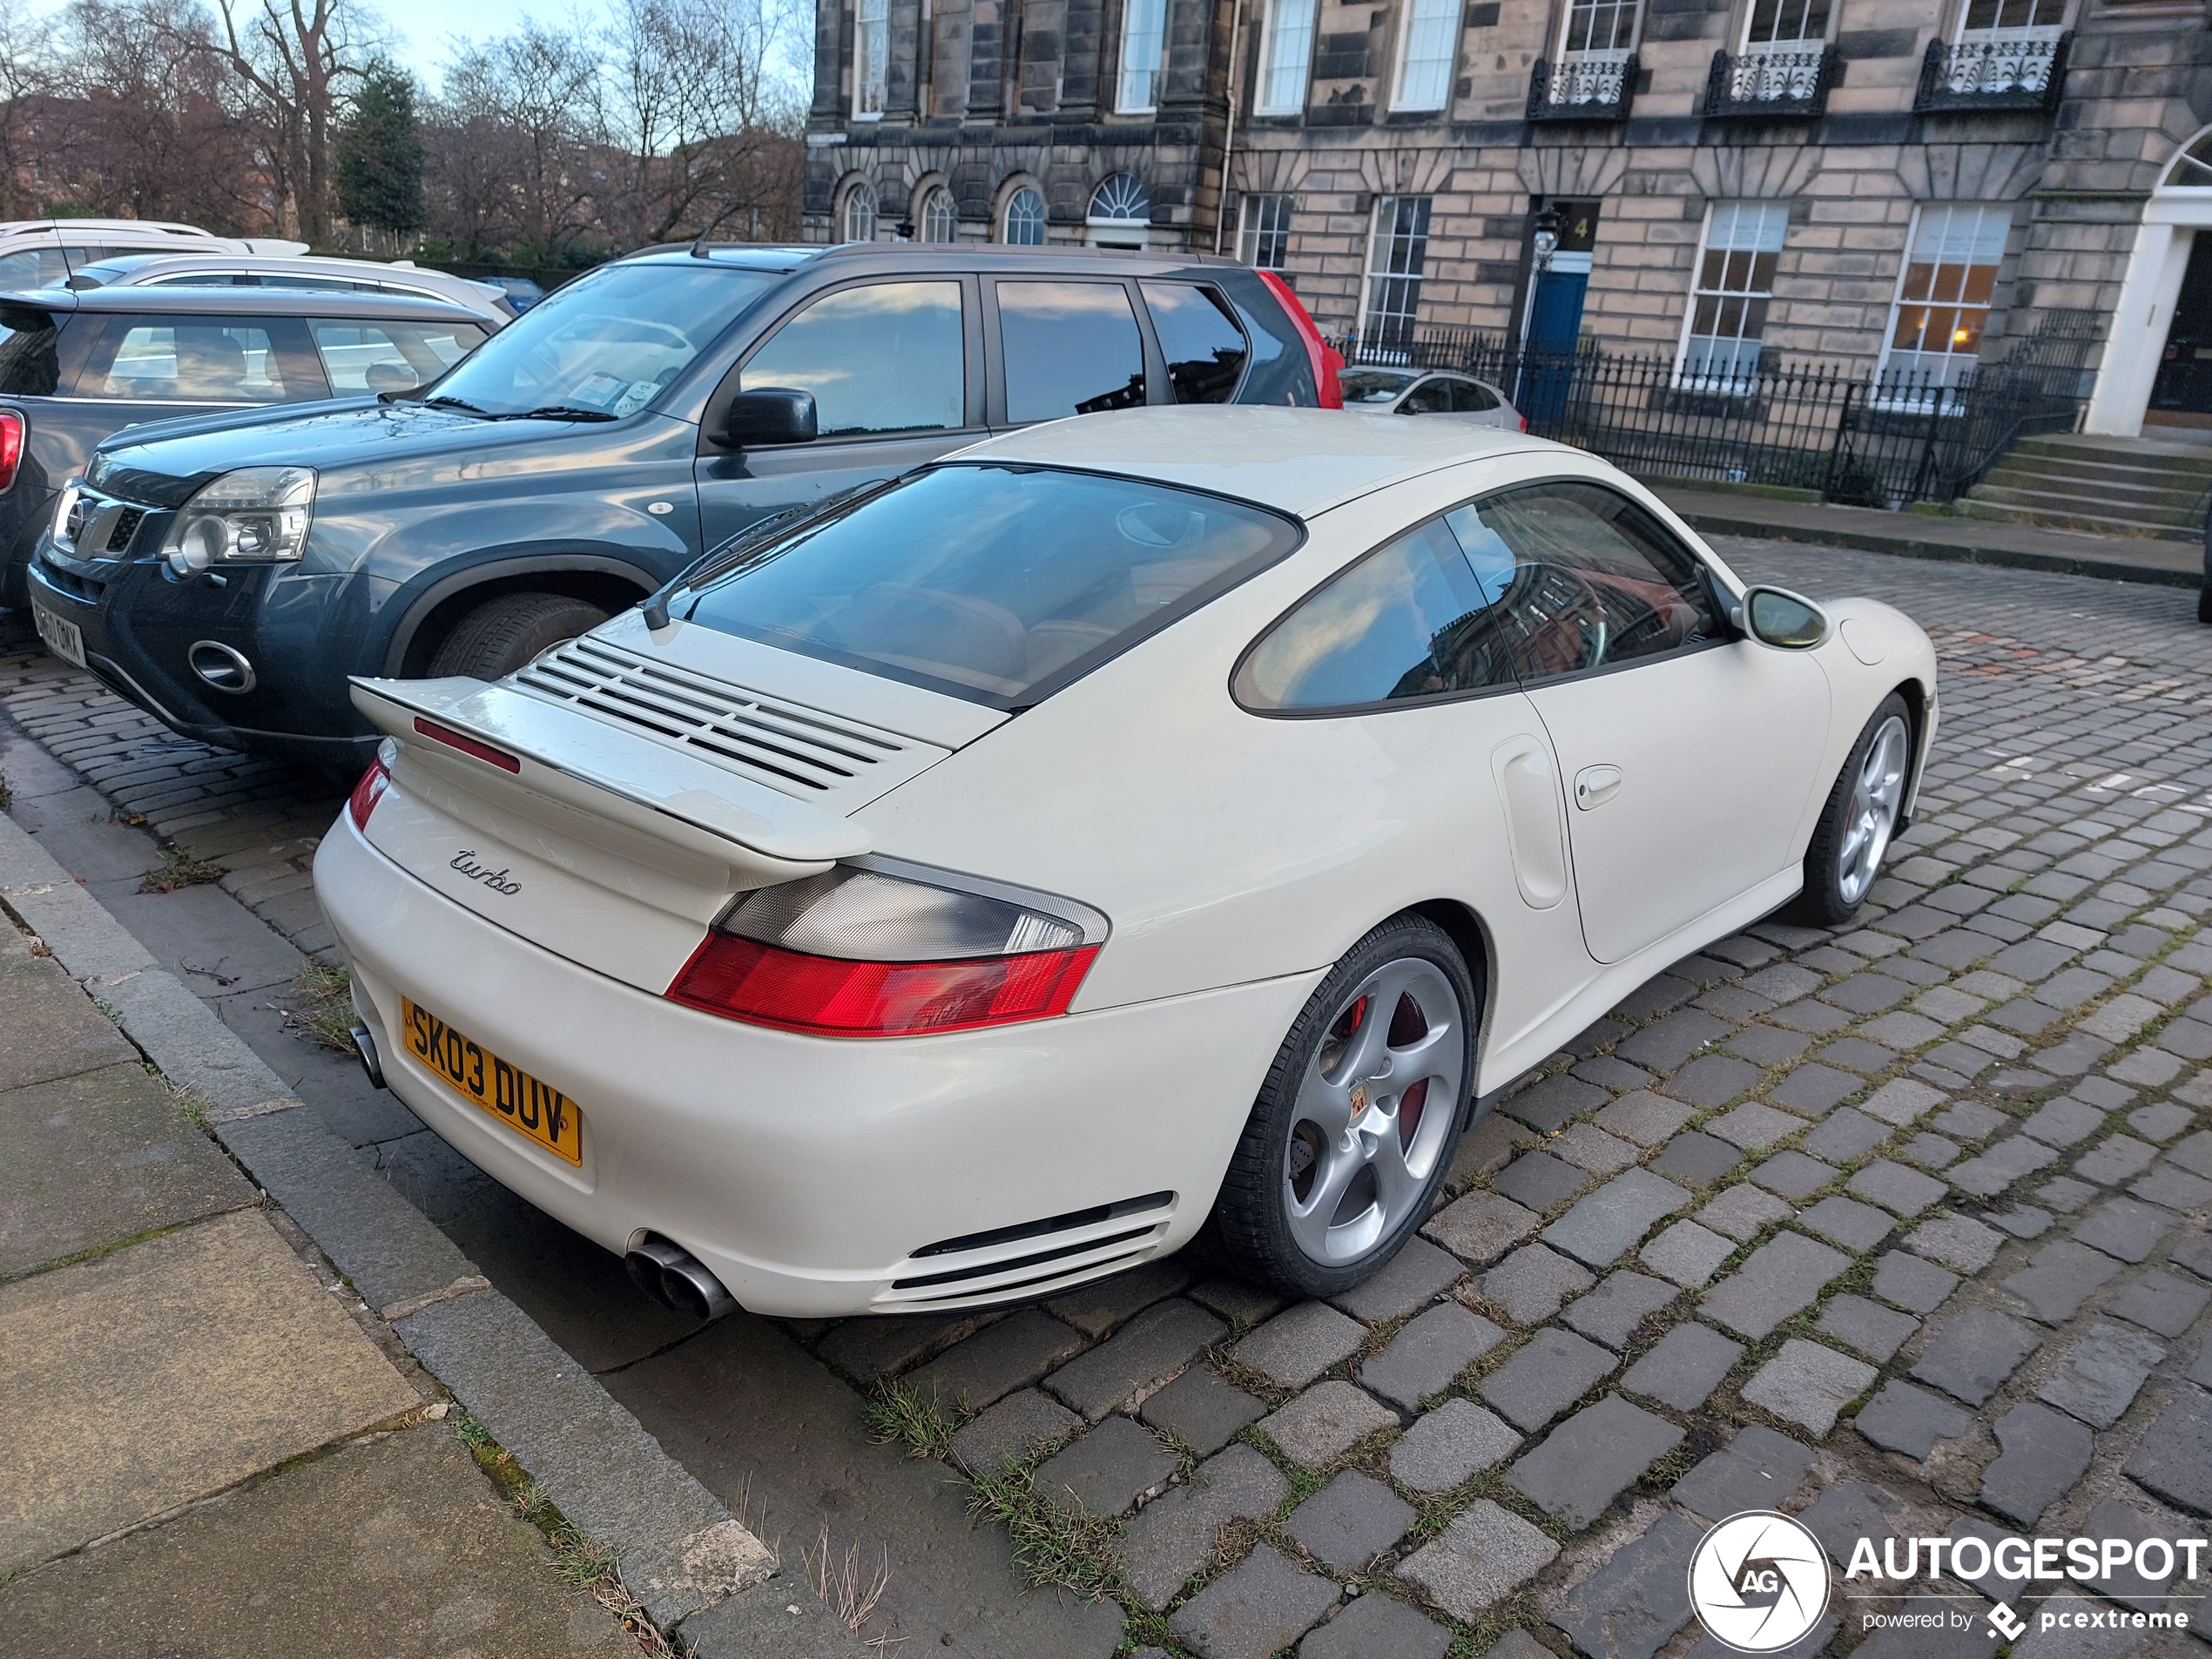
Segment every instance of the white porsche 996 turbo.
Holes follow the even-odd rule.
[[[389,738],[316,857],[316,886],[349,960],[364,1050],[393,1091],[481,1169],[629,1262],[642,1287],[690,1312],[819,1316],[951,1310],[1043,1297],[1205,1238],[1235,1270],[1297,1295],[1338,1293],[1379,1269],[1428,1215],[1476,1103],[1559,1049],[1656,971],[1786,905],[1832,925],[1858,907],[1909,812],[1937,719],[1933,651],[1915,624],[1884,604],[1747,588],[1652,495],[1596,458],[1517,434],[1314,411],[1202,406],[1089,415],[1007,435],[730,545],[651,606],[619,616],[503,680],[354,681],[354,700]]]

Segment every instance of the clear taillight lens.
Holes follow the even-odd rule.
[[[706,938],[667,990],[671,1000],[725,1017],[824,1035],[876,1036],[945,1032],[1053,1016],[1065,1013],[1097,950],[1103,927],[1032,906],[1019,899],[842,866],[821,875],[756,891],[746,896]]]

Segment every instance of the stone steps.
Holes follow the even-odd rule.
[[[2212,497],[2212,445],[2148,438],[2125,440],[2076,435],[2046,435],[2022,439],[1956,507],[1962,515],[1978,519],[2098,534],[2182,542],[2195,542],[2202,536],[2207,500]]]

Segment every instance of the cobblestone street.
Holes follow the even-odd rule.
[[[1290,1305],[1181,1258],[1005,1315],[792,1325],[736,1317],[698,1332],[638,1306],[610,1259],[543,1221],[501,1253],[517,1210],[386,1096],[332,1117],[725,1503],[763,1499],[794,1540],[830,1521],[891,1571],[874,1635],[1015,1659],[1161,1649],[1211,1659],[1497,1659],[1723,1657],[1690,1615],[1686,1568],[1709,1524],[1748,1507],[1794,1513],[1844,1566],[1855,1542],[2011,1535],[2201,1538],[2212,1505],[2212,653],[2191,592],[1769,543],[1716,542],[1738,572],[1827,597],[1861,592],[1900,606],[1929,630],[1941,658],[1941,730],[1918,812],[1857,926],[1838,934],[1766,922],[1675,966],[1510,1089],[1463,1142],[1447,1203],[1384,1274],[1333,1303]],[[327,779],[185,744],[33,647],[0,654],[0,711],[85,783],[15,807],[35,834],[115,815],[224,868],[220,886],[303,952],[327,949],[307,864],[339,797]],[[2173,1629],[2041,1628],[2044,1611],[2204,1612],[2202,1580],[2173,1585],[2123,1568],[2093,1581],[1922,1580],[1912,1594],[1839,1574],[1825,1620],[1792,1651],[1986,1659],[2006,1645],[1984,1616],[2000,1601],[2020,1610],[2020,1659],[2198,1655],[2206,1648]],[[1015,1595],[932,1582],[977,1552],[1074,1588]],[[1949,1629],[1868,1629],[1869,1614],[1962,1611]]]

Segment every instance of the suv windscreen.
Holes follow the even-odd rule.
[[[1032,703],[1046,683],[1062,684],[1284,556],[1301,538],[1296,521],[1251,505],[1149,482],[1025,466],[954,462],[901,480],[768,541],[699,591],[688,619],[732,634],[1002,709]]]
[[[693,269],[655,263],[605,266],[561,287],[498,334],[436,385],[433,399],[492,415],[516,415],[541,409],[570,409],[618,418],[640,409],[685,370],[737,315],[781,275],[701,263]]]

